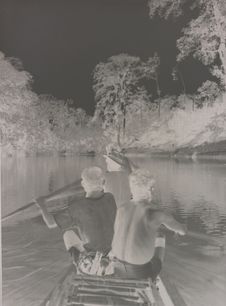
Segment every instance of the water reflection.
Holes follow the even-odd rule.
[[[172,160],[160,160],[156,159],[152,160],[144,159],[137,159],[138,162],[141,167],[145,167],[149,169],[157,179],[159,192],[158,193],[158,199],[164,208],[165,208],[175,215],[176,214],[180,220],[186,222],[190,228],[194,228],[203,231],[220,235],[224,235],[226,232],[226,225],[225,221],[226,211],[226,207],[225,203],[226,197],[226,166],[216,163],[207,164],[203,163],[183,162],[178,163]]]

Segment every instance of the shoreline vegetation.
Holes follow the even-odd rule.
[[[107,62],[98,64],[94,72],[94,83],[93,87],[96,105],[93,115],[88,114],[81,108],[75,108],[73,100],[60,100],[50,95],[38,95],[32,91],[32,76],[28,73],[15,66],[15,60],[6,58],[0,51],[0,66],[3,72],[0,78],[0,132],[2,156],[8,156],[59,155],[63,156],[79,154],[92,157],[96,154],[103,153],[109,143],[125,151],[163,156],[202,158],[206,155],[219,159],[226,151],[226,94],[224,90],[220,90],[215,82],[207,81],[192,95],[183,94],[158,97],[152,96],[144,86],[136,92],[136,88],[144,78],[148,81],[152,74],[158,72],[160,61],[157,55],[144,62],[127,54],[121,54],[109,58]]]
[[[192,147],[184,147],[173,150],[161,150],[150,148],[132,147],[125,150],[125,154],[132,155],[136,155],[149,156],[153,158],[183,159],[189,159],[194,161],[199,160],[209,160],[226,161],[226,140],[222,141],[219,141],[215,143],[205,143],[201,145]],[[75,153],[62,151],[56,152],[37,152],[30,154],[24,154],[20,152],[16,152],[15,154],[3,154],[1,155],[9,157],[18,156],[31,157],[57,156],[65,157],[70,156],[79,156],[90,157],[92,158],[96,156],[104,154],[104,150],[99,152],[91,151],[84,151]]]
[[[171,150],[164,150],[152,149],[152,150],[147,148],[143,149],[139,148],[131,148],[127,150],[128,155],[129,154],[136,154],[149,155],[152,157],[175,158],[173,159],[190,159],[194,160],[198,159],[219,160],[226,160],[226,140],[222,140],[224,141],[220,141],[213,143],[205,143],[201,145],[192,147],[187,146],[187,147],[178,148],[178,149],[170,151]]]

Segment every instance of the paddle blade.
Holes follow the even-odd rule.
[[[199,233],[195,233],[197,232],[191,231],[190,230],[187,232],[187,236],[188,236],[195,239],[204,241],[208,243],[209,244],[216,245],[214,246],[224,247],[224,246],[223,242],[216,238],[211,237],[205,234]]]

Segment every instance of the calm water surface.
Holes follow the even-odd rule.
[[[156,189],[155,200],[163,207],[172,213],[180,221],[187,224],[188,229],[214,237],[226,242],[226,163],[216,163],[181,161],[158,159],[152,159],[145,157],[132,157],[132,160],[140,166],[150,170],[156,180]],[[17,299],[18,303],[24,306],[29,305],[39,305],[40,300],[44,297],[58,279],[61,272],[58,263],[62,263],[62,270],[67,264],[67,255],[64,250],[60,233],[56,230],[48,230],[40,220],[28,220],[9,227],[6,221],[3,226],[3,296],[6,306],[13,305],[13,299]],[[176,240],[170,232],[167,238],[167,250],[164,268],[177,287],[188,305],[202,306],[207,305],[223,306],[226,298],[226,258],[225,251],[205,240],[186,237]],[[2,212],[3,216],[30,202],[33,198],[44,195],[76,180],[85,166],[96,165],[105,167],[103,158],[73,157],[38,157],[34,158],[8,158],[2,161]],[[27,287],[33,280],[32,295]],[[28,290],[26,302],[24,300],[24,291]],[[121,190],[116,196],[123,193],[124,186],[120,186]],[[20,286],[15,284],[15,277],[20,281]]]

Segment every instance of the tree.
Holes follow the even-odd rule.
[[[74,117],[75,115],[76,124],[77,124],[81,127],[85,126],[88,122],[89,122],[90,118],[82,108],[78,108],[75,110]]]
[[[94,70],[94,83],[93,87],[95,95],[96,108],[94,117],[102,119],[105,128],[114,126],[117,131],[117,140],[120,147],[121,145],[121,130],[125,137],[127,107],[134,102],[135,95],[143,96],[145,101],[148,94],[144,86],[138,84],[143,76],[140,72],[140,69],[142,65],[141,60],[137,57],[130,56],[126,54],[121,54],[119,55],[110,57],[105,63],[99,63]]]
[[[176,18],[182,15],[183,13],[183,6],[186,1],[187,0],[148,0],[149,14],[150,18],[152,18],[156,15],[160,16],[159,17],[167,19],[171,17]]]
[[[198,108],[202,108],[204,105],[211,106],[219,95],[220,95],[221,91],[217,83],[212,81],[207,80],[207,81],[203,83],[201,87],[197,90],[197,94],[195,97],[196,104]]]
[[[158,96],[157,100],[158,104],[158,109],[159,115],[160,117],[161,101],[161,92],[159,82],[159,73],[160,63],[160,59],[157,53],[155,53],[153,57],[151,57],[145,62],[143,62],[139,69],[140,71],[141,77],[145,78],[149,80],[153,80],[154,81],[156,85],[157,95]]]
[[[205,65],[209,66],[211,73],[220,79],[224,89],[226,85],[226,6],[226,2],[223,0],[193,0],[190,9],[198,8],[199,12],[198,17],[191,20],[185,28],[183,29],[181,38],[178,39],[177,44],[179,52],[177,59],[178,63],[183,60],[188,56],[191,55],[201,61]],[[183,12],[184,4],[187,2],[184,0],[148,0],[150,18],[157,14],[161,17],[166,19],[170,17],[179,17]],[[217,60],[220,60],[220,64],[216,65]]]
[[[182,86],[182,91],[185,96],[186,94],[186,87],[183,75],[180,70],[177,64],[173,69],[172,72],[172,77],[174,81],[180,81]]]
[[[174,105],[174,107],[181,107],[182,104],[184,108],[186,101],[191,100],[192,100],[192,109],[194,112],[195,108],[195,101],[192,94],[187,94],[186,86],[184,78],[182,73],[180,69],[178,64],[173,68],[172,73],[172,77],[174,81],[180,81],[180,82],[182,86],[182,94],[178,96],[177,102]]]
[[[82,127],[88,122],[88,117],[83,109],[79,108],[78,109],[74,109],[72,100],[66,100],[66,101],[58,99],[51,95],[40,95],[39,100],[36,104],[36,106],[34,110],[39,120],[39,125],[46,129],[50,129],[57,138],[63,140],[73,140],[73,136],[78,128]]]
[[[46,151],[53,151],[63,150],[67,147],[71,147],[79,139],[75,139],[78,131],[82,127],[88,122],[89,118],[82,109],[75,110],[73,107],[73,101],[69,100],[63,101],[56,98],[50,95],[37,95],[31,90],[32,76],[24,70],[21,62],[16,59],[8,59],[0,52],[0,126],[1,144],[8,153],[12,153],[12,151],[23,151],[27,152]]]
[[[204,0],[199,0],[197,4],[200,10],[200,15],[196,19],[192,20],[189,24],[183,31],[183,35],[177,42],[177,46],[180,52],[178,55],[178,61],[182,60],[186,57],[191,54],[205,65],[209,66],[212,73],[221,80],[222,85],[225,87],[226,83],[226,15],[222,9],[225,4],[221,1],[217,0]],[[215,63],[219,58],[222,64],[218,66]]]
[[[17,146],[22,147],[26,145],[27,133],[34,123],[32,111],[31,107],[33,103],[37,100],[37,95],[30,90],[32,81],[32,76],[27,72],[22,70],[18,71],[4,55],[0,51],[0,115],[1,144],[4,146],[10,146],[15,149]]]

